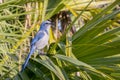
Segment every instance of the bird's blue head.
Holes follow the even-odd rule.
[[[44,21],[41,23],[40,30],[49,30],[51,25],[52,25],[50,21],[46,20],[48,21]]]

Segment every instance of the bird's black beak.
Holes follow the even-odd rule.
[[[51,23],[52,28],[55,28],[55,24],[56,23],[52,22]]]
[[[52,22],[50,23],[53,29],[54,27],[55,29],[55,22],[53,22],[50,18],[48,21]]]
[[[50,25],[55,26],[55,23],[53,22],[50,23],[52,24]]]

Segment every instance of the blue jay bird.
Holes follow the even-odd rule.
[[[22,67],[22,71],[21,69],[22,72],[26,67],[31,56],[34,52],[36,50],[38,50],[43,49],[47,44],[48,46],[49,35],[49,31],[51,24],[51,22],[49,21],[46,21],[42,22],[42,23],[39,30],[36,35],[33,39],[31,43],[31,48],[29,53]],[[42,54],[43,54],[43,53],[42,52]]]

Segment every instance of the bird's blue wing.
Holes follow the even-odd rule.
[[[43,38],[45,34],[44,33],[43,31],[39,31],[34,38],[31,43],[31,47],[30,52],[27,57],[22,67],[22,70],[20,71],[23,71],[27,65],[29,60],[31,56],[34,52],[36,48],[36,46],[34,45],[38,40]]]
[[[31,43],[31,45],[34,45],[38,40],[43,38],[45,34],[44,33],[43,31],[39,31],[33,39]]]

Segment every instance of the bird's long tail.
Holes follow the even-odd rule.
[[[35,51],[35,47],[33,47],[35,46],[31,47],[30,53],[28,55],[22,67],[21,73],[24,69],[25,69],[31,56],[34,52]]]

